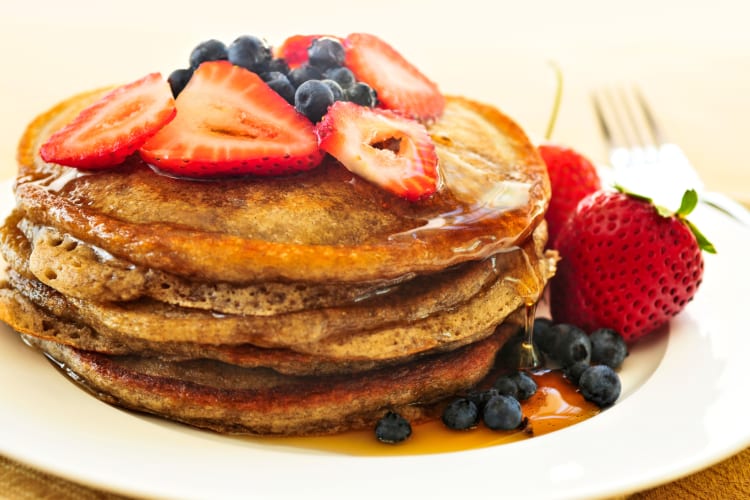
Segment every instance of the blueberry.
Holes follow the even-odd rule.
[[[328,86],[331,91],[333,95],[334,101],[339,101],[344,100],[344,92],[340,85],[336,82],[329,79],[325,79],[320,81]]]
[[[347,89],[356,83],[356,79],[353,73],[348,68],[344,67],[335,67],[327,70],[324,73],[325,78],[336,81],[343,89]]]
[[[279,72],[269,72],[262,75],[263,80],[277,93],[293,106],[295,101],[295,89],[284,74]]]
[[[612,368],[606,365],[596,365],[588,368],[581,374],[578,385],[581,392],[585,399],[594,403],[603,408],[610,406],[616,401],[620,394],[621,390],[621,383],[619,378]]]
[[[359,81],[344,91],[348,100],[357,104],[368,107],[372,107],[376,105],[377,101],[377,96],[375,91],[368,85]]]
[[[186,69],[179,69],[175,70],[169,75],[168,80],[173,96],[177,97],[184,88],[192,76],[193,72],[192,68],[188,68]]]
[[[480,412],[481,412],[487,402],[490,398],[499,394],[498,390],[494,388],[489,388],[491,389],[473,391],[467,394],[466,398],[474,403],[477,407]]]
[[[537,390],[537,384],[526,372],[518,371],[509,377],[516,383],[518,390],[516,398],[520,401],[523,401],[529,398],[535,394]]]
[[[521,424],[523,420],[520,404],[516,399],[509,396],[499,395],[490,399],[486,404],[482,415],[485,425],[489,428],[495,430],[510,430],[518,428]]]
[[[460,398],[455,400],[444,409],[442,416],[442,421],[448,428],[456,430],[463,430],[475,427],[479,420],[479,410],[476,404],[468,399],[464,398]]]
[[[376,423],[375,432],[376,438],[381,442],[391,444],[399,443],[405,440],[411,435],[412,431],[410,423],[400,415],[394,412],[389,411]]]
[[[565,377],[569,379],[573,384],[578,385],[580,378],[581,374],[590,367],[590,364],[584,361],[580,361],[575,363],[564,368],[564,373]]]
[[[247,35],[239,37],[233,41],[227,49],[229,61],[236,65],[257,73],[261,73],[267,71],[267,67],[271,60],[272,56],[270,46],[263,40],[255,36]]]
[[[331,38],[324,37],[313,40],[308,49],[308,56],[310,64],[324,70],[325,69],[343,65],[345,58],[345,51],[343,46],[338,40]]]
[[[554,336],[550,334],[550,329],[553,324],[551,320],[547,318],[536,318],[533,325],[533,338],[535,342],[543,352],[547,353],[551,352],[553,343]]]
[[[492,386],[497,390],[499,394],[509,396],[516,398],[518,397],[518,386],[515,380],[511,376],[507,375],[503,375],[498,378]]]
[[[615,369],[619,368],[628,354],[627,346],[622,336],[618,334],[615,330],[607,328],[600,328],[591,333],[590,338],[592,347],[591,356],[591,362],[597,364],[603,364]]]
[[[203,62],[227,59],[227,49],[224,43],[218,40],[212,39],[200,43],[192,51],[189,58],[190,67],[195,69]]]
[[[311,80],[322,80],[324,77],[321,70],[308,64],[303,64],[289,71],[288,76],[290,81],[295,87],[299,87],[305,82]]]
[[[334,98],[333,94],[328,86],[319,80],[308,80],[298,87],[296,91],[294,100],[296,109],[314,122],[318,122],[326,113],[330,105],[334,103]]]
[[[550,329],[550,335],[554,335],[553,345],[553,349],[549,354],[564,367],[568,366],[580,361],[584,361],[589,362],[591,353],[591,343],[586,333],[579,328],[573,325],[563,323],[554,325]]]
[[[279,72],[285,75],[289,74],[290,69],[286,60],[282,58],[274,58],[267,64],[266,71],[269,72]]]

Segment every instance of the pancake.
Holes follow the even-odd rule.
[[[501,346],[517,330],[509,325],[485,340],[448,354],[425,358],[401,365],[355,374],[308,377],[283,376],[269,370],[240,368],[215,361],[168,362],[135,356],[117,357],[83,351],[33,337],[26,338],[29,343],[40,348],[97,397],[109,403],[144,412],[152,413],[188,424],[221,432],[266,435],[300,435],[327,434],[356,429],[372,428],[387,410],[394,410],[416,422],[429,415],[432,405],[474,386],[487,375]]]
[[[353,313],[347,313],[346,309],[309,311],[266,317],[217,315],[210,312],[178,308],[154,301],[141,301],[103,304],[67,297],[34,280],[26,279],[14,272],[9,273],[13,287],[40,307],[71,322],[88,325],[99,334],[126,344],[129,338],[158,342],[167,340],[218,345],[251,343],[263,347],[289,348],[296,351],[339,359],[389,359],[408,356],[433,349],[444,348],[453,342],[464,342],[491,329],[517,308],[536,301],[548,276],[554,261],[541,259],[529,266],[529,255],[520,249],[506,256],[498,270],[500,277],[490,286],[462,305],[421,319],[410,318],[392,325],[362,316],[368,310],[359,308]],[[311,321],[310,317],[317,317],[319,321]],[[336,328],[336,321],[340,321],[340,328]]]
[[[33,223],[56,228],[142,267],[205,281],[239,283],[274,281],[334,282],[364,282],[398,278],[413,273],[432,273],[462,262],[482,259],[523,242],[541,221],[549,199],[549,182],[543,162],[519,126],[494,108],[459,97],[447,97],[445,114],[428,129],[436,144],[444,186],[428,199],[413,203],[394,196],[352,174],[329,156],[315,169],[288,177],[229,179],[201,182],[158,176],[135,155],[116,169],[87,173],[42,161],[38,154],[39,145],[103,92],[95,92],[72,97],[33,121],[19,146],[19,173],[16,186],[17,203]]]
[[[495,108],[460,97],[448,97],[443,116],[427,126],[439,157],[440,185],[437,193],[416,203],[401,199],[349,172],[331,156],[312,170],[288,176],[197,181],[158,175],[135,154],[113,169],[85,172],[41,161],[38,146],[104,91],[77,95],[38,117],[28,128],[19,147],[19,171],[15,186],[16,208],[0,231],[0,249],[8,264],[8,278],[0,283],[0,317],[95,395],[106,402],[220,432],[278,435],[323,434],[371,426],[389,409],[418,420],[432,414],[442,401],[477,384],[493,369],[497,352],[524,320],[555,270],[556,254],[544,251],[547,235],[543,219],[549,198],[549,181],[541,158],[518,126]]]
[[[130,336],[155,342],[167,340],[209,344],[230,344],[251,343],[265,347],[282,347],[310,353],[330,355],[334,352],[353,357],[357,351],[352,344],[356,335],[358,348],[372,357],[378,349],[372,339],[378,339],[378,345],[387,344],[392,353],[407,338],[411,346],[434,345],[433,338],[457,341],[490,329],[523,303],[536,301],[555,262],[542,254],[546,234],[542,225],[524,246],[487,259],[475,266],[483,273],[446,272],[430,280],[426,278],[411,280],[395,292],[366,300],[344,307],[308,310],[272,316],[218,315],[214,312],[181,308],[152,300],[143,300],[121,303],[99,303],[57,293],[32,279],[14,273],[13,283],[22,293],[43,308],[71,321],[91,326],[101,334],[125,343]],[[14,235],[12,225],[5,225],[3,240],[4,254],[28,252],[28,247]],[[11,261],[27,261],[27,256],[12,256]],[[457,300],[466,301],[465,308],[455,308]]]
[[[155,342],[130,338],[126,345],[118,340],[102,336],[87,326],[67,321],[48,312],[32,303],[6,282],[0,282],[0,317],[17,331],[29,336],[82,350],[112,355],[137,355],[167,361],[180,361],[200,359],[214,360],[245,368],[268,368],[286,375],[316,375],[353,373],[406,362],[442,351],[438,350],[390,360],[341,360],[301,353],[286,349],[261,348],[250,344],[226,345],[215,345],[173,341]],[[524,320],[524,312],[518,309],[507,318],[503,324],[521,326]],[[451,347],[456,350],[464,344],[453,343]],[[487,332],[483,337],[489,336],[492,332]]]
[[[22,275],[35,278],[67,296],[97,302],[122,302],[147,297],[169,304],[224,313],[262,316],[342,305],[366,304],[369,317],[385,322],[423,317],[466,300],[497,279],[500,256],[455,267],[438,274],[375,284],[349,286],[318,284],[265,283],[261,285],[235,285],[227,283],[195,282],[152,269],[141,269],[126,261],[105,254],[82,241],[60,233],[53,228],[33,226],[17,211],[12,214],[0,230],[0,249],[8,262]],[[544,237],[541,230],[534,234],[537,242]],[[308,318],[312,320],[330,321],[330,318]],[[359,314],[354,306],[351,314]],[[23,241],[23,232],[29,241]]]

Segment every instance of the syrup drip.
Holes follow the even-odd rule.
[[[262,444],[266,443],[357,456],[384,456],[417,455],[462,451],[506,444],[559,430],[594,416],[601,411],[597,406],[585,400],[572,383],[565,379],[558,369],[530,373],[538,385],[537,394],[521,403],[522,411],[528,422],[525,428],[511,431],[493,431],[481,424],[477,428],[466,431],[454,431],[449,429],[438,419],[413,426],[411,438],[397,445],[387,445],[377,441],[372,431],[357,431],[331,436],[296,438],[250,438]]]
[[[543,363],[533,341],[533,327],[536,309],[536,303],[527,303],[524,309],[524,315],[523,334],[522,339],[518,346],[518,363],[517,365],[519,369],[535,369],[540,367]]]

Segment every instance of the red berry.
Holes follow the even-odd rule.
[[[41,147],[40,154],[45,161],[86,169],[106,168],[122,163],[124,159],[137,150],[150,138],[175,117],[175,103],[168,83],[157,73],[152,73],[134,82],[118,87],[84,110],[69,124],[51,136]]]
[[[355,33],[348,36],[344,42],[346,50],[346,65],[356,76],[357,80],[368,84],[376,91],[379,103],[385,108],[400,112],[409,117],[425,120],[437,118],[442,114],[445,104],[444,98],[435,83],[431,81],[391,46],[376,36],[363,33]]]
[[[685,213],[663,216],[649,200],[620,192],[599,191],[585,198],[560,232],[557,239],[557,248],[561,255],[557,273],[551,284],[551,310],[555,322],[574,324],[589,332],[602,328],[611,328],[621,333],[627,342],[633,341],[655,330],[681,311],[694,296],[701,283],[704,264],[700,248],[705,240],[684,218]],[[713,247],[703,247],[712,252]]]
[[[567,220],[573,213],[580,200],[601,188],[601,182],[594,166],[589,160],[573,150],[565,147],[554,145],[541,145],[538,149],[547,167],[550,179],[552,193],[546,217],[548,225],[550,247],[556,247],[555,240],[559,232]]]
[[[176,101],[177,113],[175,120],[161,130],[141,148],[140,153],[144,160],[162,170],[178,176],[193,177],[205,177],[231,175],[279,175],[313,168],[319,164],[323,155],[318,146],[312,123],[274,91],[254,73],[225,61],[204,62],[197,70]]]
[[[397,195],[413,201],[426,197],[437,190],[437,156],[433,142],[422,124],[389,111],[369,108],[349,102],[340,101],[333,104],[316,128],[320,143],[320,148],[333,156],[350,171]]]

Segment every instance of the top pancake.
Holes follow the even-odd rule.
[[[47,138],[103,93],[96,91],[70,98],[36,119],[28,128],[19,147],[19,174],[16,186],[17,201],[30,220],[57,228],[138,265],[200,280],[247,283],[275,280],[319,282],[361,282],[391,279],[414,273],[434,272],[461,262],[483,258],[523,242],[543,218],[549,196],[549,182],[543,162],[520,128],[496,109],[463,98],[449,97],[444,115],[428,128],[437,148],[442,186],[433,197],[414,203],[399,198],[347,171],[329,156],[314,170],[291,176],[258,179],[238,178],[202,182],[157,175],[135,155],[115,169],[87,173],[42,161],[37,150]]]

